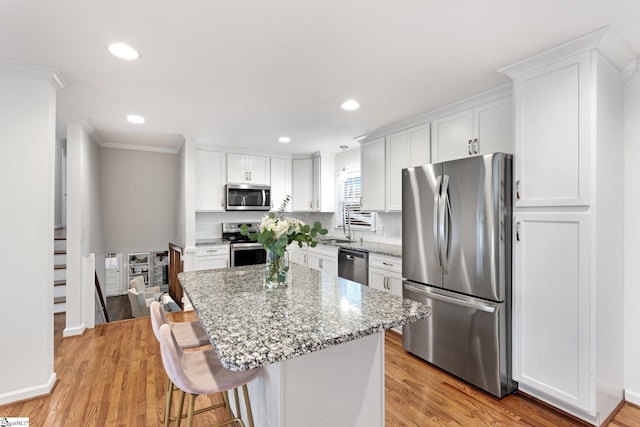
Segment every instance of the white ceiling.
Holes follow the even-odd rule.
[[[615,30],[636,52],[640,52],[640,0],[314,0],[127,0],[0,0],[0,58],[58,69],[67,84],[58,94],[58,114],[87,120],[103,142],[176,148],[186,138],[202,143],[298,154],[320,150],[338,152],[340,145],[356,146],[354,137],[509,82],[496,69],[606,25]],[[140,59],[131,63],[110,56],[106,45],[119,41],[128,43],[141,53]],[[346,113],[338,107],[346,98],[357,98],[362,109]],[[147,117],[144,125],[129,124],[124,118],[133,113]],[[281,134],[293,138],[289,145],[276,142]]]

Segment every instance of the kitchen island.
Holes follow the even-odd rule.
[[[292,263],[289,286],[281,289],[263,288],[264,265],[180,273],[179,279],[209,337],[222,365],[231,370],[243,370],[264,366],[262,374],[249,385],[249,389],[256,426],[384,426],[384,330],[422,319],[430,315],[430,307]]]

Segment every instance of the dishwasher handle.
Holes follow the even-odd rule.
[[[368,253],[362,251],[352,250],[340,248],[339,252],[339,256],[344,256],[347,260],[352,260],[356,258],[364,259],[368,259]]]

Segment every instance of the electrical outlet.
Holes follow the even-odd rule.
[[[399,237],[400,235],[400,226],[395,226],[394,229],[394,236]]]

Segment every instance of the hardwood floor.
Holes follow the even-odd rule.
[[[166,379],[160,357],[158,345],[150,326],[149,318],[140,318],[100,325],[79,337],[62,338],[64,315],[55,315],[55,370],[58,376],[58,382],[51,396],[0,406],[0,417],[29,417],[31,426],[160,426],[163,415]],[[407,353],[402,349],[400,336],[387,332],[385,353],[386,373],[386,426],[559,426],[579,426],[583,424],[546,407],[521,395],[515,394],[499,400],[463,383]],[[612,422],[610,427],[625,427],[640,426],[640,409],[626,404]],[[227,416],[221,408],[214,413],[195,416],[194,427],[209,425]],[[193,313],[173,313],[174,320],[191,320],[196,317]],[[219,400],[216,395],[201,398],[200,405]]]
[[[133,318],[130,304],[128,295],[122,295],[118,296],[107,297],[106,306],[110,321],[124,320]]]

